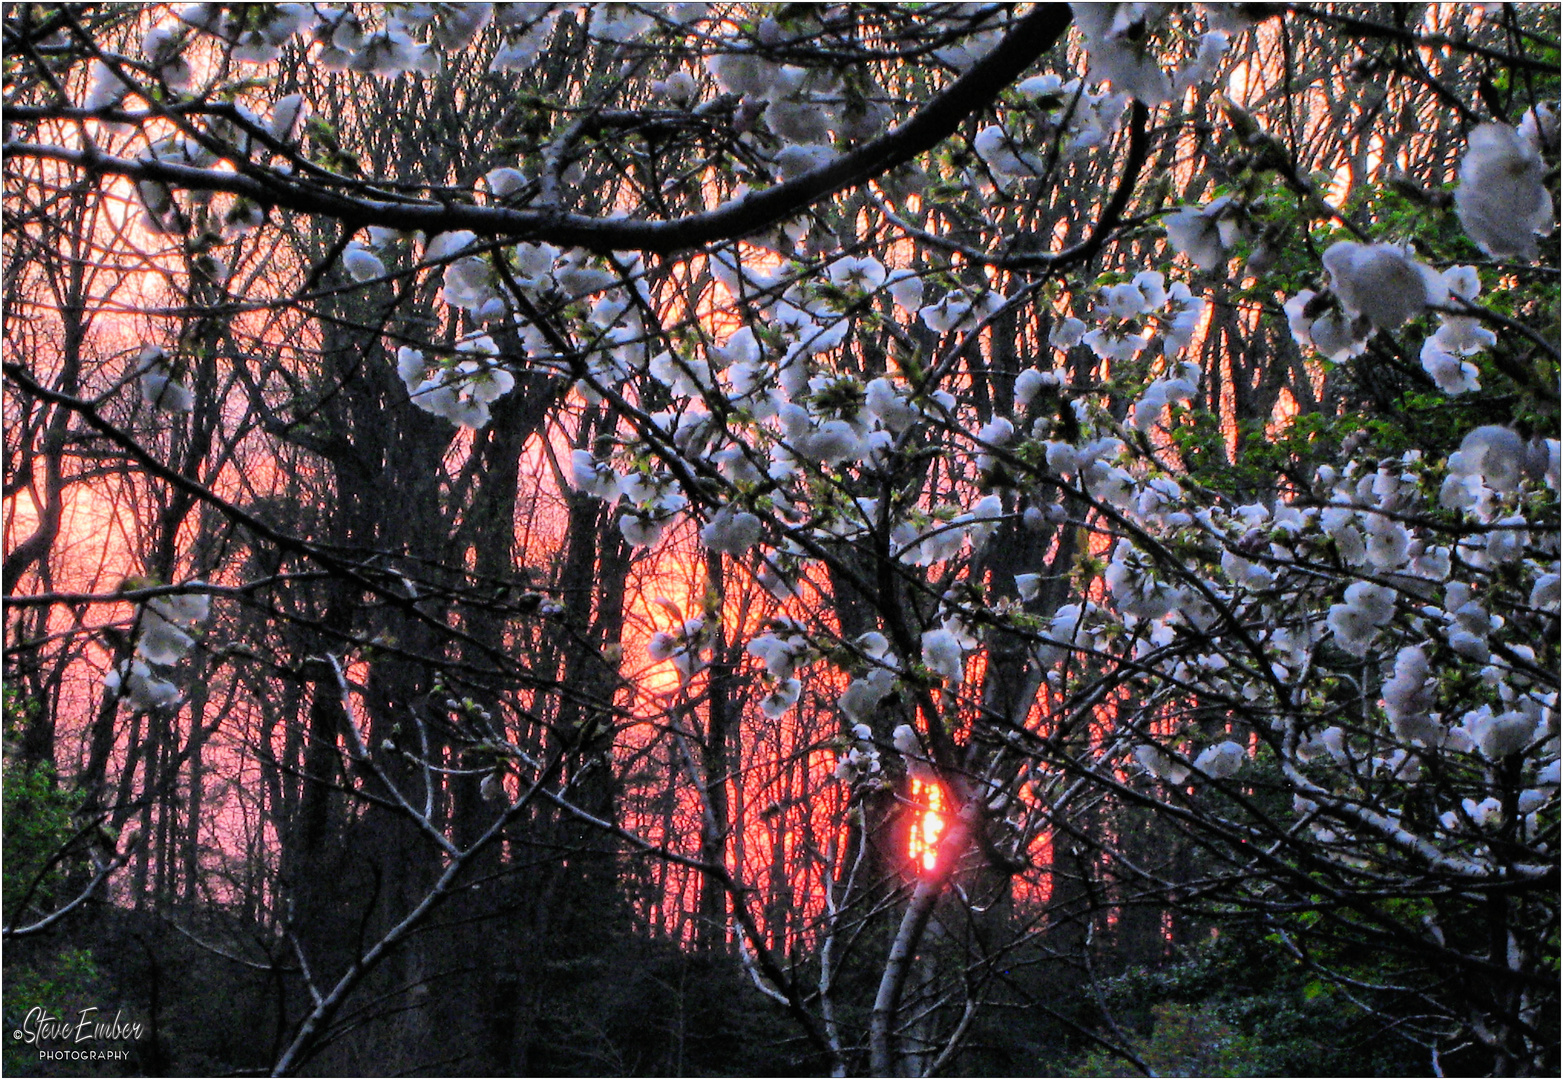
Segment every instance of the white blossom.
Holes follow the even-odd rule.
[[[1559,590],[1563,579],[1556,570],[1537,577],[1529,597],[1530,606],[1545,611],[1556,611],[1560,605],[1560,597],[1563,597],[1563,590]]]
[[[297,141],[308,113],[308,109],[301,94],[295,93],[280,98],[273,104],[267,130],[278,143],[289,144]]]
[[[1300,346],[1313,348],[1332,361],[1342,362],[1363,352],[1366,344],[1365,335],[1357,332],[1354,319],[1337,309],[1331,308],[1319,314],[1309,314],[1316,296],[1312,290],[1304,290],[1283,305],[1292,335]]]
[[[485,774],[479,785],[479,794],[486,802],[499,805],[508,804],[509,796],[504,784],[504,775],[502,770],[495,769]]]
[[[961,645],[953,633],[947,629],[942,628],[924,632],[922,636],[922,662],[932,671],[954,684],[959,684],[964,678],[964,665]]]
[[[446,265],[442,278],[442,295],[445,303],[476,313],[483,309],[491,300],[502,300],[495,288],[492,271],[487,261],[480,257],[473,256],[458,259]]]
[[[820,168],[835,158],[835,152],[832,146],[825,144],[791,144],[784,147],[775,154],[774,163],[778,177],[784,181],[793,179]]]
[[[645,34],[655,26],[655,19],[639,5],[624,3],[605,3],[592,6],[591,36],[605,41],[628,42]]]
[[[892,734],[892,743],[897,752],[907,759],[916,759],[925,757],[921,742],[914,728],[906,723],[896,726]]]
[[[1273,572],[1261,564],[1253,562],[1238,555],[1230,550],[1224,550],[1221,559],[1221,565],[1228,578],[1236,585],[1252,590],[1259,591],[1269,588],[1274,582],[1275,576]]]
[[[1445,729],[1431,713],[1433,699],[1430,662],[1424,649],[1419,646],[1407,646],[1398,651],[1392,678],[1385,682],[1382,689],[1384,709],[1396,737],[1405,741],[1418,740],[1427,746],[1439,745]]]
[[[920,412],[911,402],[903,390],[889,379],[882,376],[870,381],[865,391],[865,409],[888,430],[898,434],[908,428],[920,418]]]
[[[1479,801],[1464,797],[1461,802],[1465,814],[1478,829],[1487,829],[1499,825],[1503,819],[1502,803],[1497,797],[1489,796]]]
[[[924,291],[922,279],[915,272],[908,270],[897,270],[890,273],[886,279],[893,302],[905,312],[915,313],[921,304]]]
[[[1159,578],[1153,564],[1141,552],[1126,541],[1120,541],[1105,572],[1105,580],[1119,610],[1126,614],[1148,619],[1161,618],[1174,610],[1182,598],[1181,589]]]
[[[834,774],[837,779],[845,782],[854,783],[864,778],[878,774],[882,768],[878,752],[870,746],[859,745],[851,748],[839,758]]]
[[[172,88],[179,90],[188,89],[193,80],[193,72],[189,63],[182,54],[185,42],[184,33],[177,23],[163,22],[152,26],[142,38],[142,49],[149,63],[156,67],[159,76]]]
[[[1430,304],[1442,303],[1447,287],[1438,273],[1412,257],[1408,250],[1391,244],[1362,244],[1351,241],[1339,241],[1324,251],[1323,263],[1330,276],[1332,289],[1349,315],[1363,315],[1376,329],[1393,330],[1422,313]]]
[[[620,530],[626,541],[633,547],[643,547],[655,544],[662,536],[666,528],[666,519],[638,511],[630,511],[621,516],[619,524]]]
[[[1059,75],[1052,73],[1046,73],[1023,80],[1014,87],[1018,93],[1033,100],[1059,97],[1064,82]]]
[[[1376,568],[1383,570],[1397,569],[1405,565],[1409,558],[1410,535],[1405,525],[1383,514],[1368,514],[1366,521],[1368,561]]]
[[[1110,81],[1114,88],[1132,93],[1141,102],[1153,106],[1166,102],[1172,95],[1172,81],[1159,64],[1148,42],[1147,29],[1160,6],[1134,3],[1092,4],[1073,5],[1075,21],[1085,36],[1092,79]]]
[[[1156,746],[1146,744],[1135,747],[1134,755],[1138,762],[1152,775],[1173,785],[1180,785],[1186,782],[1190,775],[1189,767],[1173,759]]]
[[[1534,719],[1519,711],[1508,711],[1495,716],[1489,706],[1483,706],[1462,716],[1462,726],[1483,757],[1495,762],[1521,751],[1532,741],[1536,726]]]
[[[476,241],[476,235],[467,229],[439,233],[430,239],[424,248],[423,262],[435,263],[454,258]]]
[[[855,720],[871,716],[880,703],[892,691],[895,677],[893,672],[885,668],[876,667],[860,678],[854,679],[843,694],[838,698],[838,706],[847,717]]]
[[[141,620],[141,632],[137,640],[136,653],[151,663],[167,666],[173,665],[190,652],[194,645],[194,639],[177,625],[154,608],[149,605],[143,609]]]
[[[453,52],[463,50],[472,44],[485,27],[492,21],[495,5],[491,3],[471,3],[446,6],[441,12],[442,17],[433,23],[433,33],[436,40],[446,49]]]
[[[1149,337],[1142,334],[1130,334],[1118,335],[1099,328],[1082,335],[1082,343],[1086,344],[1099,359],[1123,362],[1133,360],[1149,343]]]
[[[1054,323],[1049,335],[1049,343],[1053,348],[1066,352],[1081,342],[1087,330],[1087,325],[1082,319],[1067,317]]]
[[[1230,35],[1221,29],[1213,29],[1201,36],[1198,50],[1193,60],[1178,73],[1174,80],[1174,94],[1181,94],[1192,87],[1208,81],[1215,75],[1216,70],[1229,47]]]
[[[501,166],[490,170],[484,177],[485,183],[493,196],[502,199],[507,198],[521,190],[529,183],[529,179],[524,172],[516,168]]]
[[[835,466],[859,458],[864,450],[863,442],[857,431],[847,422],[839,419],[825,420],[815,428],[803,432],[792,440],[793,448],[806,459],[825,466]]]
[[[1045,388],[1060,388],[1063,384],[1062,373],[1055,371],[1044,372],[1035,368],[1026,368],[1017,374],[1014,384],[1014,408],[1017,413],[1022,413],[1027,410],[1037,394]]]
[[[886,281],[886,270],[883,264],[872,258],[853,258],[849,257],[836,260],[827,266],[827,275],[832,283],[843,289],[855,288],[871,293]]]
[[[979,442],[996,447],[1002,447],[1009,444],[1013,440],[1015,432],[1013,423],[1006,417],[996,417],[980,429],[977,436]]]
[[[774,679],[781,680],[792,678],[809,650],[808,640],[801,635],[802,626],[791,620],[787,620],[776,631],[754,637],[746,647],[746,652],[762,661],[768,672]]]
[[[103,683],[108,694],[125,697],[137,711],[145,711],[177,705],[181,699],[180,691],[173,683],[155,676],[147,663],[141,660],[129,660],[112,670],[104,677]]]
[[[1236,240],[1235,227],[1229,224],[1232,204],[1230,197],[1223,196],[1202,207],[1183,206],[1161,220],[1170,245],[1201,269],[1212,270],[1225,263],[1227,248]]]
[[[1051,618],[1044,642],[1034,651],[1039,665],[1049,667],[1063,660],[1071,648],[1081,647],[1087,634],[1086,623],[1098,610],[1095,604],[1088,601],[1083,604],[1071,604],[1060,607]]]
[[[1496,334],[1482,325],[1477,318],[1469,316],[1455,316],[1443,315],[1439,329],[1430,340],[1439,349],[1462,356],[1468,356],[1493,346],[1497,342]]]
[[[1020,147],[1002,127],[991,125],[980,130],[973,141],[973,149],[995,175],[1004,178],[1025,178],[1040,175],[1045,169],[1045,163],[1035,152]]]
[[[1365,581],[1358,581],[1346,587],[1344,603],[1334,605],[1329,609],[1327,624],[1337,643],[1344,650],[1356,656],[1365,656],[1369,646],[1380,628],[1390,621],[1395,611],[1395,595],[1391,589]]]
[[[535,64],[553,28],[556,12],[550,11],[521,33],[506,36],[492,58],[489,68],[490,72],[525,72]]]
[[[1506,427],[1495,425],[1486,425],[1473,430],[1465,436],[1458,451],[1461,471],[1480,477],[1487,486],[1499,492],[1514,491],[1518,486],[1525,454],[1525,446],[1518,434]],[[1456,468],[1454,455],[1450,456],[1449,467],[1452,473]]]
[[[1526,110],[1517,129],[1519,135],[1539,153],[1557,153],[1559,146],[1559,119],[1557,111],[1552,103],[1543,101]]]
[[[1178,376],[1157,380],[1150,385],[1135,405],[1134,427],[1141,432],[1149,432],[1160,420],[1168,404],[1187,402],[1196,395],[1199,372],[1197,365],[1189,364],[1180,365]]]
[[[1230,739],[1206,748],[1193,760],[1194,767],[1214,779],[1223,779],[1234,774],[1240,770],[1247,759],[1247,750],[1240,744]]]
[[[611,465],[596,460],[589,450],[577,449],[571,454],[571,480],[576,489],[609,502],[619,497],[621,479]]]
[[[117,68],[106,63],[102,60],[94,60],[91,66],[91,80],[87,94],[81,107],[88,112],[116,108],[133,89],[127,77],[120,74]]]
[[[762,526],[760,518],[752,513],[735,510],[731,507],[724,507],[700,532],[702,542],[711,550],[739,556],[759,542]]]
[[[695,100],[698,91],[694,77],[687,71],[680,69],[669,73],[666,78],[653,81],[650,85],[651,91],[674,105],[686,106]]]
[[[561,292],[571,299],[581,299],[609,288],[620,280],[617,274],[607,269],[586,265],[588,253],[577,249],[567,253],[553,272],[553,277]]]
[[[136,368],[143,399],[151,406],[175,413],[189,413],[193,411],[194,399],[190,391],[174,379],[164,351],[156,345],[146,345],[138,357]]]
[[[1485,123],[1471,131],[1466,154],[1462,160],[1455,198],[1456,210],[1464,230],[1473,241],[1494,257],[1514,256],[1529,262],[1537,258],[1537,234],[1550,235],[1553,225],[1553,206],[1544,183],[1546,167],[1535,146],[1507,124]]]
[[[1000,30],[995,29],[968,35],[952,44],[935,50],[933,55],[959,72],[966,71],[996,46],[1001,36]]]
[[[971,304],[961,299],[958,293],[950,292],[936,304],[925,306],[918,311],[919,316],[928,328],[939,334],[949,333],[970,314]]]
[[[780,67],[752,52],[726,52],[708,57],[705,62],[707,69],[724,92],[754,97],[766,101],[777,92],[780,75]]]
[[[1153,303],[1151,298],[1137,280],[1126,283],[1104,287],[1099,293],[1102,303],[1108,314],[1115,318],[1128,319],[1151,311],[1159,303]],[[1164,302],[1164,291],[1161,298]]]
[[[1193,296],[1185,282],[1174,283],[1167,293],[1168,302],[1175,306],[1172,314],[1162,320],[1163,342],[1163,354],[1170,358],[1190,345],[1205,314],[1207,303],[1203,298]],[[1197,381],[1199,372],[1196,365],[1193,378]]]
[[[1420,364],[1442,392],[1452,397],[1479,390],[1480,386],[1478,370],[1474,364],[1441,346],[1439,336],[1427,338],[1421,349]]]
[[[350,242],[344,250],[341,257],[343,266],[354,281],[361,283],[385,276],[387,272],[384,263],[371,251],[360,242],[355,240]]]
[[[671,660],[678,674],[680,688],[686,687],[693,677],[707,667],[703,651],[708,643],[704,616],[696,615],[679,624],[675,624],[671,630],[657,632],[648,640],[647,653],[654,660]]]
[[[785,678],[776,682],[766,696],[761,699],[761,711],[769,719],[778,719],[788,711],[798,700],[801,694],[802,684],[800,680],[795,678]]]

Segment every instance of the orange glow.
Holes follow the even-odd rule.
[[[911,799],[914,806],[920,808],[910,829],[908,855],[915,862],[920,862],[923,871],[932,871],[936,863],[938,842],[946,827],[943,791],[938,784],[913,778],[911,784]]]

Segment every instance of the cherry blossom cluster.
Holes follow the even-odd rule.
[[[134,710],[143,711],[177,705],[182,698],[181,691],[168,672],[195,647],[195,639],[190,633],[210,616],[210,596],[203,592],[187,592],[158,596],[143,603],[139,611],[134,655],[110,670],[103,680],[104,687],[111,696],[125,700]],[[193,580],[186,584],[192,588],[202,588],[205,582]]]
[[[928,586],[925,621],[891,636],[885,626],[831,646],[796,617],[777,617],[746,644],[762,675],[761,713],[777,720],[801,700],[811,665],[842,669],[840,780],[876,784],[894,759],[907,771],[931,769],[916,724],[897,724],[887,749],[874,736],[891,702],[929,691],[951,712],[994,633],[1026,635],[1035,685],[1065,697],[1111,672],[1170,688],[1127,706],[1101,757],[1184,798],[1203,798],[1260,776],[1290,792],[1301,827],[1346,861],[1382,844],[1477,875],[1493,866],[1497,830],[1537,857],[1537,812],[1558,799],[1556,654],[1558,442],[1502,425],[1475,426],[1443,461],[1417,453],[1321,466],[1309,489],[1233,506],[1178,472],[1168,438],[1197,406],[1205,373],[1183,357],[1210,314],[1197,284],[1248,245],[1247,275],[1275,259],[1254,207],[1226,193],[1151,216],[1196,273],[1187,281],[1150,269],[1081,283],[1046,316],[1046,352],[1093,359],[1112,387],[1071,386],[1064,367],[1030,356],[1013,373],[1014,398],[978,412],[950,361],[1029,295],[1000,273],[941,274],[939,256],[832,235],[806,214],[686,261],[727,296],[739,325],[662,327],[646,258],[542,243],[480,243],[470,231],[408,236],[370,228],[341,246],[339,268],[351,288],[371,289],[406,274],[438,275],[454,346],[395,340],[395,370],[416,408],[467,429],[483,429],[522,371],[567,377],[581,401],[618,410],[634,433],[613,446],[573,450],[567,475],[578,491],[613,505],[624,540],[643,550],[686,520],[706,550],[734,559],[784,602],[844,544],[882,553],[902,579]],[[689,119],[727,110],[733,205],[756,191],[811,174],[891,127],[899,107],[868,70],[805,63],[788,50],[819,25],[820,13],[733,26],[703,4],[600,4],[575,13],[591,40],[625,48],[651,35],[698,34],[702,56],[668,60],[643,86],[653,107]],[[524,71],[551,41],[560,12],[540,5],[263,6],[242,17],[219,5],[194,4],[147,32],[136,63],[94,60],[82,105],[103,112],[141,93],[132,72],[176,96],[196,92],[191,43],[216,38],[240,64],[269,64],[295,39],[324,67],[382,77],[430,75],[455,51],[491,42],[490,72]],[[1170,19],[1162,4],[1078,5],[1075,9],[1088,66],[1078,78],[1048,71],[1023,80],[972,132],[961,179],[992,200],[1024,194],[1057,164],[1107,147],[1131,106],[1164,107],[1215,75],[1245,12],[1211,5],[1199,21]],[[1321,240],[1313,286],[1286,299],[1282,313],[1305,355],[1344,364],[1382,340],[1418,332],[1420,367],[1444,395],[1473,395],[1504,320],[1483,308],[1479,267],[1434,264],[1414,246],[1340,219]],[[1559,148],[1556,110],[1537,105],[1516,124],[1476,124],[1458,166],[1453,208],[1466,237],[1489,257],[1533,262],[1555,222],[1548,180]],[[209,140],[182,135],[148,141],[141,160],[215,170],[235,156],[291,171],[309,106],[293,94],[209,119]],[[1092,549],[1066,603],[1044,593],[1040,565],[996,586],[976,580],[990,545],[1014,526],[1048,536],[1085,529]],[[218,236],[240,236],[263,220],[258,207],[142,180],[136,192],[154,233],[184,234],[198,218]],[[143,707],[175,700],[152,667],[176,662],[193,616],[146,606],[137,661],[110,677]],[[470,197],[486,206],[526,207],[580,170],[562,159],[493,167]],[[652,637],[649,656],[673,663],[684,688],[708,665],[713,619],[697,614]],[[130,373],[149,406],[180,415],[195,405],[163,350],[148,345]],[[925,445],[942,453],[953,481],[926,498],[894,498],[892,478]],[[930,53],[953,74],[968,71],[1000,43],[1002,27],[972,24]],[[850,369],[840,359],[871,338],[919,359]],[[1201,723],[1169,720],[1183,700],[1201,704]],[[214,254],[206,273],[220,287],[227,273]],[[939,347],[919,355],[912,331]]]
[[[1114,641],[1133,643],[1123,655],[1195,699],[1241,703],[1234,736],[1196,750],[1180,735],[1141,742],[1132,755],[1147,772],[1173,787],[1232,775],[1259,742],[1274,752],[1301,813],[1338,841],[1401,842],[1409,834],[1460,853],[1473,874],[1485,865],[1481,829],[1505,827],[1517,812],[1519,833],[1546,851],[1534,813],[1557,799],[1559,749],[1554,657],[1538,654],[1538,642],[1558,613],[1558,440],[1526,441],[1506,427],[1477,428],[1447,462],[1429,464],[1415,450],[1395,461],[1321,468],[1313,491],[1298,499],[1229,508],[1202,506],[1163,485],[1154,499],[1124,499],[1121,513],[1145,532],[1119,541],[1104,574],[1112,605],[1072,610],[1062,634],[1056,622],[1038,661],[1060,663],[1075,622],[1111,626],[1093,639],[1096,651]],[[1417,784],[1435,778],[1430,794],[1447,806],[1435,822],[1402,823],[1392,800],[1422,800]],[[1330,709],[1328,687],[1346,679],[1358,689],[1353,709]],[[1434,676],[1434,660],[1447,672],[1469,671],[1473,678]],[[1487,808],[1477,816],[1461,810],[1470,801]],[[1516,772],[1494,771],[1507,761],[1519,762]],[[1137,481],[1143,495],[1156,480]]]

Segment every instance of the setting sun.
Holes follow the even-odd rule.
[[[938,842],[946,827],[944,799],[942,788],[938,784],[913,778],[911,782],[911,801],[916,812],[909,835],[908,856],[925,871],[932,871],[936,865],[938,853]]]

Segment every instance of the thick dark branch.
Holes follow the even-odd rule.
[[[938,145],[968,117],[986,107],[1040,56],[1059,41],[1072,21],[1067,5],[1043,3],[1015,23],[995,49],[900,126],[806,174],[706,212],[671,221],[608,220],[546,208],[520,209],[433,201],[393,202],[345,195],[271,171],[256,176],[219,172],[165,162],[130,160],[83,149],[7,140],[7,154],[62,161],[89,172],[158,181],[180,189],[230,192],[265,205],[342,220],[358,226],[376,225],[431,234],[465,228],[480,236],[573,245],[596,251],[671,252],[747,236],[789,219],[823,199],[872,180]]]

